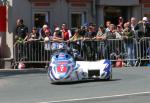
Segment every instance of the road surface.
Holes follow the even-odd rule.
[[[121,69],[113,68],[113,80],[111,81],[94,81],[80,82],[65,84],[51,84],[49,81],[46,73],[33,73],[17,74],[13,73],[13,74],[10,73],[0,74],[0,103],[128,103],[149,103],[150,99],[150,68],[142,67],[144,68],[127,68]]]

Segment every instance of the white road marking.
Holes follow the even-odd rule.
[[[150,91],[146,92],[140,92],[136,93],[122,94],[116,95],[106,96],[94,97],[86,98],[72,99],[60,100],[56,101],[44,102],[38,102],[41,103],[56,103],[67,102],[80,101],[86,100],[90,100],[94,99],[92,100],[97,99],[105,99],[110,98],[121,97],[130,96],[139,95],[150,94]]]

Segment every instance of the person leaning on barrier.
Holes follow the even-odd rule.
[[[61,32],[59,27],[56,27],[54,32],[53,35],[52,40],[55,41],[63,41],[63,39],[62,32]]]
[[[130,25],[131,24],[127,22],[127,23],[124,24],[123,37],[122,35],[124,42],[124,47],[125,51],[127,54],[127,60],[128,58],[127,62],[127,66],[134,66],[135,62],[134,60],[135,58],[135,54],[133,42],[134,35],[134,31],[131,29]]]
[[[42,25],[44,26],[39,30],[39,36],[40,34],[39,38],[42,40],[44,40],[44,39],[46,36],[45,31],[48,30],[49,30],[50,34],[51,32],[51,31],[47,24]]]
[[[16,23],[17,23],[17,26],[15,30],[16,30],[15,35],[15,41],[14,45],[15,51],[15,56],[16,60],[20,61],[21,60],[25,58],[26,58],[26,54],[25,50],[26,48],[24,44],[24,39],[26,36],[27,34],[28,36],[28,29],[26,25],[24,25],[23,20],[24,19],[18,19]]]
[[[83,38],[82,34],[81,36],[80,34],[80,30],[78,29],[76,29],[74,34],[73,37],[70,38],[69,41],[76,41],[84,39]]]
[[[82,47],[82,43],[81,43],[83,39],[83,37],[80,33],[80,29],[76,29],[74,34],[73,37],[72,37],[68,40],[70,47],[76,49],[81,52]]]
[[[29,61],[34,60],[35,60],[36,56],[37,58],[37,54],[38,54],[40,49],[38,45],[39,45],[38,39],[39,41],[40,39],[39,38],[39,34],[36,27],[33,27],[32,30],[32,32],[27,35],[24,40],[25,45],[24,43],[25,47],[26,45],[26,52],[28,60],[31,60]]]
[[[55,30],[51,39],[52,44],[51,42],[51,48],[52,50],[56,50],[58,47],[59,43],[64,42],[62,35],[62,32],[61,32],[59,27],[57,26],[55,29]]]
[[[62,24],[61,30],[62,28],[61,33],[62,31],[62,36],[64,40],[65,41],[70,40],[68,39],[72,36],[70,28],[69,30],[67,26],[64,22],[64,24]]]
[[[84,40],[92,40],[96,35],[96,30],[95,32],[93,26],[89,26],[88,29],[88,30],[85,35],[84,38]]]
[[[39,40],[39,34],[36,27],[33,27],[32,30],[32,32],[26,36],[24,40],[28,42],[30,41],[34,41]]]
[[[104,40],[104,35],[106,30],[105,29],[103,25],[100,25],[98,29],[97,35],[96,35],[95,39],[98,40]]]
[[[114,60],[114,58],[111,58],[111,54],[115,52],[116,54],[116,49],[119,48],[115,46],[117,45],[115,45],[117,41],[114,40],[115,39],[122,39],[121,35],[118,33],[114,24],[110,24],[109,27],[109,31],[108,31],[104,34],[104,38],[103,38],[105,41],[104,40],[105,44],[105,58],[111,59]],[[113,64],[116,62],[111,63]],[[113,39],[113,40],[109,40],[112,39]]]
[[[130,24],[131,23],[125,23],[124,26],[123,35],[122,36],[125,41],[126,39],[128,43],[132,43],[133,41],[134,35],[134,31],[131,29]]]
[[[24,25],[23,19],[18,19],[17,22],[17,24],[15,36],[15,41],[19,42],[23,42],[25,37],[26,37],[27,34],[28,36],[28,29],[26,25]]]
[[[80,27],[82,28],[81,29],[79,34],[83,37],[84,37],[88,30],[87,31],[88,27],[85,25]]]
[[[51,33],[49,29],[46,29],[45,32],[44,42],[45,44],[49,44],[49,43],[52,38],[52,37]]]
[[[118,33],[114,24],[110,24],[109,27],[109,31],[106,32],[104,36],[105,39],[122,39],[121,35]]]
[[[117,31],[122,37],[123,31],[123,27],[119,25],[117,25]]]
[[[95,58],[94,53],[96,52],[95,48],[96,46],[96,42],[92,40],[95,40],[96,32],[93,26],[91,24],[88,28],[88,30],[85,35],[83,39],[84,43],[83,41],[83,45],[84,53],[86,57],[84,57],[88,60],[94,60]]]

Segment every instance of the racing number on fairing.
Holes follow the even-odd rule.
[[[57,71],[61,73],[63,73],[67,71],[67,70],[66,66],[62,65],[60,65],[57,67]]]

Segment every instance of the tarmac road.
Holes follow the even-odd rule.
[[[80,82],[65,84],[51,84],[49,81],[46,73],[8,73],[10,72],[4,73],[0,73],[0,103],[128,103],[149,103],[150,99],[150,68],[142,67],[144,68],[127,68],[121,69],[113,68],[113,80],[111,81],[94,81]]]

